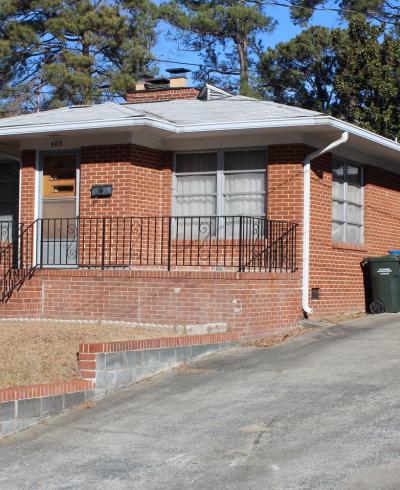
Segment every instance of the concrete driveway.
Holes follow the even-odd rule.
[[[381,315],[326,329],[273,348],[243,348],[210,357],[187,368],[162,375],[115,394],[92,409],[76,410],[0,442],[0,489],[100,488],[105,489],[250,489],[399,489],[400,482],[400,316]]]

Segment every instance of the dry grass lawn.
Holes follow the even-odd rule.
[[[149,329],[118,324],[38,321],[0,321],[0,388],[58,381],[64,381],[79,378],[77,355],[80,343],[88,343],[176,336],[172,330],[160,329]]]

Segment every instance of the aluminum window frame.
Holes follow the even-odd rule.
[[[356,162],[350,160],[334,157],[332,164],[332,182],[331,201],[332,205],[331,218],[332,225],[331,228],[331,237],[333,242],[340,242],[358,245],[364,245],[364,229],[365,225],[364,218],[364,166]],[[360,182],[359,186],[361,193],[361,204],[348,199],[348,174],[347,169],[349,165],[356,167],[360,170]],[[333,185],[334,180],[333,173],[333,165],[343,165],[343,182],[335,181],[343,185],[343,199],[340,199],[334,196]],[[348,220],[348,205],[360,207],[361,213],[361,224]],[[347,225],[355,226],[360,229],[360,240],[356,242],[354,241],[349,241],[347,234]],[[333,215],[333,204],[334,202],[342,204],[344,209],[343,213],[344,215],[343,220],[335,219]],[[344,226],[344,235],[343,240],[338,240],[333,237],[333,224],[336,223]]]
[[[182,197],[207,196],[216,196],[216,214],[210,216],[221,217],[226,216],[225,211],[225,200],[226,196],[249,195],[249,192],[240,192],[230,193],[226,192],[226,187],[225,180],[226,175],[235,174],[241,174],[254,173],[263,174],[265,187],[263,192],[252,193],[252,195],[260,195],[264,196],[264,212],[262,216],[258,215],[248,215],[248,216],[260,218],[266,218],[267,212],[267,185],[268,151],[268,147],[264,146],[246,147],[205,150],[195,150],[179,151],[174,153],[173,161],[172,194],[172,216],[179,216],[175,213],[177,209],[176,198]],[[253,169],[225,170],[224,166],[225,160],[224,156],[226,152],[236,152],[257,151],[265,151],[265,167],[262,169]],[[181,154],[209,154],[214,152],[217,156],[217,166],[216,171],[194,172],[177,172],[177,156]],[[189,176],[191,175],[216,175],[216,193],[203,194],[177,193],[177,181],[180,176]]]

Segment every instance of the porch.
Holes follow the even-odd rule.
[[[296,271],[296,223],[243,216],[204,216],[188,217],[155,216],[149,217],[90,217],[39,219],[28,225],[1,221],[2,246],[0,250],[1,289],[0,300],[6,302],[14,290],[38,269],[70,269],[190,271],[252,272],[289,273]]]

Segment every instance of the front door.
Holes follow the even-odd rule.
[[[56,153],[42,153],[40,161],[40,222],[39,226],[40,240],[40,264],[45,267],[60,267],[77,265],[78,257],[77,245],[78,235],[77,217],[78,213],[78,183],[79,167],[78,154],[74,152],[58,152]]]

